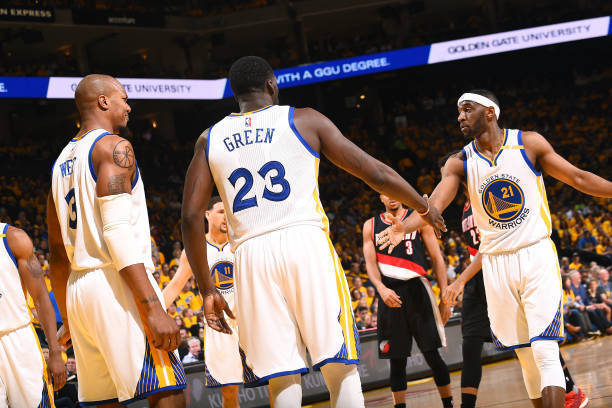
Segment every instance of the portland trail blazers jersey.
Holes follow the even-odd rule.
[[[206,150],[209,166],[217,188],[223,201],[227,218],[230,242],[234,250],[243,242],[253,237],[284,228],[299,225],[314,225],[328,231],[328,221],[319,199],[318,178],[319,156],[302,137],[293,122],[294,107],[272,105],[256,111],[229,115],[209,129]]]
[[[479,152],[475,142],[466,145],[463,150],[464,166],[469,195],[475,222],[480,232],[481,242],[479,250],[484,254],[495,254],[515,251],[549,237],[551,232],[551,219],[542,175],[529,160],[522,142],[522,130],[504,129],[505,138],[504,142],[494,159],[490,160]]]
[[[477,227],[475,223],[471,205],[468,199],[464,205],[462,219],[462,230],[464,237],[464,239],[467,244],[469,253],[471,257],[476,256],[480,243],[480,234]]]
[[[7,236],[8,224],[0,223],[0,234],[2,243],[0,243],[0,335],[2,335],[30,324],[30,318],[23,287],[16,260],[8,244]]]
[[[378,266],[382,275],[392,278],[402,280],[408,280],[417,277],[422,276],[426,274],[424,248],[420,233],[418,230],[406,235],[404,240],[394,248],[390,255],[387,252],[387,248],[379,250],[378,235],[392,224],[385,219],[385,213],[381,214],[373,218],[373,241],[375,245]],[[409,214],[408,210],[404,210],[404,214],[400,217],[403,221]]]
[[[52,192],[64,244],[73,271],[86,271],[106,267],[113,264],[111,256],[103,236],[103,226],[99,207],[97,201],[96,187],[97,177],[92,160],[92,153],[96,142],[110,133],[103,129],[94,129],[78,138],[72,139],[61,153],[52,168]],[[132,184],[131,200],[132,204],[130,218],[131,229],[134,233],[133,239],[146,270],[152,274],[154,270],[151,254],[151,242],[146,202],[143,182],[137,169],[136,177]]]

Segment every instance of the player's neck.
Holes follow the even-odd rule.
[[[272,98],[267,94],[261,92],[257,92],[241,96],[239,101],[238,101],[241,113],[250,112],[258,110],[270,105],[274,104]]]
[[[492,156],[496,155],[500,149],[504,141],[504,131],[495,124],[486,130],[475,138],[475,143],[479,151],[488,154]]]
[[[116,135],[120,129],[113,127],[111,121],[104,117],[94,116],[88,116],[82,115],[81,120],[81,126],[79,134],[84,134],[92,130],[97,129],[103,129]]]
[[[215,245],[219,247],[220,247],[226,244],[228,240],[227,234],[220,231],[213,230],[211,229],[206,235],[206,240]]]

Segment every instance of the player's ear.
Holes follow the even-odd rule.
[[[106,95],[99,95],[98,98],[98,103],[99,107],[103,110],[108,110],[110,107],[110,103]]]

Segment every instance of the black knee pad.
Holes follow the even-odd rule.
[[[446,364],[441,357],[438,350],[423,352],[423,355],[427,363],[432,370],[435,384],[439,387],[444,386],[450,384],[450,377],[448,368]]]
[[[483,341],[480,339],[466,337],[463,341],[462,349],[463,357],[463,368],[461,376],[461,387],[471,387],[478,388],[481,380],[482,372],[481,354],[483,345]]]
[[[390,384],[392,392],[403,391],[407,389],[407,378],[406,371],[407,357],[402,358],[390,359]]]

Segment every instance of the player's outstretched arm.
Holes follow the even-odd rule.
[[[98,177],[96,185],[97,205],[99,209],[103,225],[103,236],[116,269],[129,286],[143,320],[146,332],[154,347],[165,350],[175,350],[180,342],[179,330],[174,321],[166,313],[148,277],[138,248],[134,246],[136,239],[130,223],[132,183],[136,175],[136,161],[133,149],[129,141],[116,135],[107,135],[95,145],[92,154],[93,167]]]
[[[205,151],[209,129],[206,129],[196,143],[194,154],[185,178],[182,206],[182,232],[186,255],[203,298],[204,308],[204,315],[209,326],[215,330],[226,333],[231,333],[231,329],[225,319],[223,313],[224,309],[230,318],[234,318],[232,311],[222,296],[217,290],[211,278],[208,263],[206,249],[204,215],[209,203],[214,184]]]
[[[46,285],[43,279],[43,272],[39,262],[34,254],[32,241],[24,231],[18,228],[10,227],[7,232],[7,238],[8,244],[16,260],[20,276],[29,294],[31,295],[38,313],[38,317],[48,342],[49,350],[48,367],[53,380],[53,385],[55,390],[62,388],[66,382],[67,374],[65,366],[62,358],[62,349],[57,339],[56,320],[56,315],[49,296]]]
[[[315,110],[308,108],[295,110],[294,117],[295,126],[315,151],[320,151],[337,166],[343,169],[362,180],[377,192],[388,196],[404,204],[420,213],[427,213],[424,219],[436,229],[446,231],[443,219],[436,208],[431,207],[425,199],[405,180],[396,171],[368,154],[342,135],[338,128],[327,117]]]
[[[482,268],[482,257],[480,253],[477,253],[473,260],[458,278],[442,292],[442,301],[446,304],[450,306],[454,305],[457,298],[464,290],[464,288],[468,281],[472,279]]]
[[[372,238],[373,232],[373,219],[370,219],[364,223],[363,230],[363,250],[366,266],[366,268],[369,279],[375,287],[384,302],[388,307],[395,308],[400,307],[402,303],[401,299],[396,292],[382,284],[381,273],[377,264],[375,244]]]
[[[176,300],[182,289],[193,274],[187,258],[185,250],[183,250],[180,255],[179,266],[173,278],[163,290],[162,292],[164,299],[164,303],[168,306]]]
[[[612,182],[609,181],[593,173],[580,169],[569,162],[557,153],[546,139],[541,135],[535,132],[524,132],[522,137],[525,150],[531,162],[541,167],[544,172],[586,194],[599,197],[612,198]]]
[[[60,343],[66,346],[69,340],[69,324],[67,316],[66,301],[66,291],[68,279],[71,272],[71,265],[67,255],[62,236],[52,192],[50,191],[48,196],[47,205],[47,212],[46,216],[47,220],[49,253],[49,274],[54,294],[61,315],[63,326],[62,333],[65,335],[60,339]]]
[[[436,236],[433,230],[430,226],[424,226],[420,231],[426,249],[432,261],[432,268],[441,293],[445,291],[447,287],[446,263],[443,256]],[[450,307],[441,301],[439,305],[439,308],[443,324],[445,325],[449,319],[451,314]]]
[[[463,162],[460,153],[448,159],[442,170],[442,178],[434,190],[429,201],[430,205],[438,209],[442,212],[445,210],[455,197],[464,176]],[[393,220],[392,226],[388,228],[380,234],[378,244],[380,249],[388,248],[388,252],[391,253],[394,247],[398,245],[403,239],[405,234],[411,233],[427,224],[423,220],[415,211],[402,222],[399,220]],[[435,231],[436,235],[440,236],[438,231]]]

